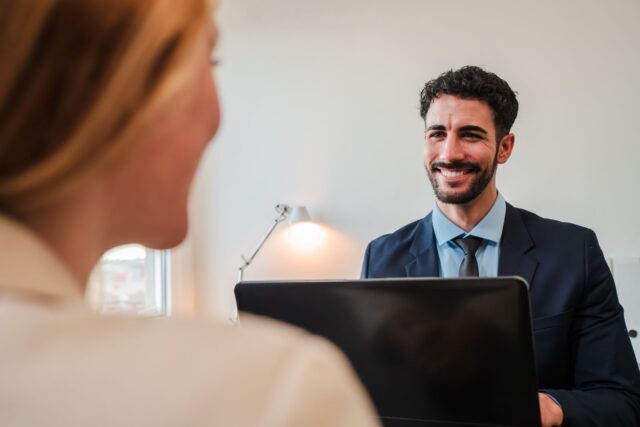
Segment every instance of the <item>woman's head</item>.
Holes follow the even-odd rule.
[[[0,210],[18,217],[62,200],[98,176],[110,201],[119,207],[113,212],[123,224],[130,223],[133,231],[124,238],[159,247],[178,243],[186,231],[186,194],[202,151],[217,129],[219,116],[216,94],[208,64],[209,54],[215,35],[208,0],[19,0],[0,4],[0,57],[4,58],[0,72]],[[168,235],[152,237],[154,230]],[[145,223],[147,230],[138,229]]]

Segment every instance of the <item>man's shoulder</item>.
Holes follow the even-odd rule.
[[[431,217],[431,213],[429,213],[426,218],[422,218],[405,225],[393,232],[382,235],[372,240],[369,244],[370,250],[399,248],[408,249],[410,248],[416,236],[424,225],[425,221],[430,221]]]
[[[593,236],[594,232],[589,228],[569,222],[543,217],[525,209],[510,206],[522,220],[532,237],[547,237],[556,240],[566,237]]]
[[[431,213],[425,218],[412,222],[391,233],[383,235],[371,241],[368,246],[365,254],[361,276],[365,278],[384,277],[402,277],[406,275],[405,270],[405,266],[415,260],[415,245],[421,243],[428,244],[427,240],[432,237],[433,232],[427,229]]]

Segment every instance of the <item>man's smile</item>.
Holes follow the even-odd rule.
[[[456,169],[451,169],[437,168],[436,171],[440,172],[444,177],[449,178],[453,178],[465,175],[471,173],[473,172],[469,169],[462,169],[464,170]]]
[[[444,163],[434,163],[431,167],[432,174],[440,174],[448,182],[452,182],[464,180],[468,176],[476,173],[481,170],[480,165],[469,163],[457,163],[459,164],[451,163],[450,164]]]

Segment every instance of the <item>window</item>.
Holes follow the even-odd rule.
[[[88,302],[96,311],[107,314],[130,314],[145,316],[161,316],[170,314],[170,275],[169,252],[152,250],[139,245],[127,245],[115,248],[105,254],[92,273],[87,294]]]

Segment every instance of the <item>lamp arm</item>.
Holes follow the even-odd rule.
[[[274,219],[274,221],[251,255],[248,259],[241,255],[241,257],[244,262],[238,269],[238,282],[242,281],[243,279],[244,270],[250,265],[256,256],[262,248],[277,226],[286,219],[290,211],[290,209],[287,205],[276,205],[276,210],[280,215]]]

